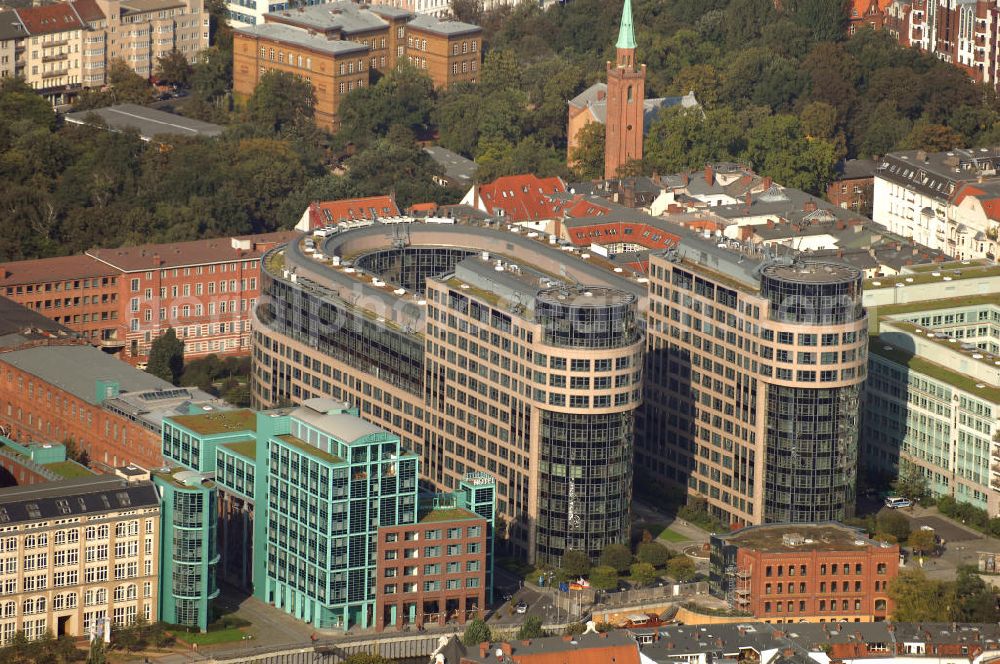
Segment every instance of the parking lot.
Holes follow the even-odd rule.
[[[965,565],[977,566],[980,552],[1000,554],[1000,540],[988,537],[942,516],[934,509],[916,507],[899,511],[910,520],[912,531],[926,525],[934,528],[936,535],[944,540],[945,544],[937,556],[912,557],[908,551],[905,557],[905,568],[917,567],[922,568],[928,577],[949,580],[954,579],[957,567]]]

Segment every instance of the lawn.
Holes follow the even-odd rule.
[[[174,635],[180,640],[190,644],[196,644],[200,646],[212,645],[240,641],[248,634],[240,628],[230,628],[202,633],[194,633],[178,632]]]
[[[664,529],[658,536],[658,538],[668,542],[681,542],[688,541],[689,538],[674,531],[668,529]]]

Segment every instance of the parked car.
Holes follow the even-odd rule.
[[[905,508],[911,507],[913,503],[908,499],[901,497],[887,497],[885,500],[885,506],[892,509]]]
[[[524,601],[520,601],[515,605],[515,609],[516,613],[521,614],[526,614],[528,608],[528,604]]]

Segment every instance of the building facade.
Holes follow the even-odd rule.
[[[160,507],[158,495],[150,482],[130,483],[118,478],[96,476],[0,490],[0,555],[5,560],[0,578],[3,590],[0,602],[0,645],[9,644],[17,632],[23,632],[30,641],[50,633],[55,636],[85,637],[96,621],[107,619],[120,628],[140,618],[150,622],[160,619],[157,610],[160,561]]]
[[[104,351],[117,353],[131,364],[145,365],[151,342],[171,328],[184,343],[184,356],[188,359],[210,355],[246,354],[249,349],[249,313],[259,293],[259,259],[263,252],[295,235],[286,231],[268,234],[108,249],[92,249],[83,255],[11,262],[0,265],[0,294],[71,329]]]
[[[884,621],[892,616],[893,604],[888,592],[888,583],[898,574],[900,555],[899,544],[882,544],[868,539],[864,532],[832,522],[823,524],[778,524],[748,527],[733,533],[711,536],[711,587],[713,594],[726,599],[734,610],[746,612],[756,619],[779,623]]]
[[[388,627],[454,619],[462,622],[482,615],[491,592],[495,482],[486,475],[468,475],[450,495],[429,495],[423,503],[418,493],[419,459],[402,448],[398,437],[358,417],[356,409],[328,399],[309,399],[299,407],[253,413],[245,410],[167,418],[163,428],[163,456],[181,469],[172,473],[173,482],[196,489],[211,488],[213,502],[202,501],[205,515],[218,523],[201,534],[217,542],[218,558],[202,550],[197,562],[212,575],[215,570],[266,602],[320,628]],[[427,530],[441,529],[441,546],[417,546],[394,558],[383,550],[388,544],[429,538]],[[384,561],[415,559],[393,586]],[[202,478],[214,474],[215,484],[209,488]],[[409,589],[410,582],[419,590],[419,603]],[[204,595],[212,590],[202,581]],[[458,531],[460,538],[447,537]]]
[[[121,60],[142,77],[148,78],[153,75],[157,58],[176,50],[190,61],[196,60],[200,52],[209,46],[209,16],[201,0],[74,0],[46,5],[12,9],[0,33],[0,75],[23,76],[29,85],[55,104],[69,103],[82,89],[105,86],[111,62]]]
[[[861,302],[862,274],[858,269],[837,263],[801,262],[765,264],[757,270],[719,270],[722,260],[685,260],[675,252],[649,256],[650,299],[646,343],[647,389],[636,465],[657,478],[686,486],[690,494],[704,497],[712,514],[729,524],[842,520],[853,514],[856,485],[860,391],[867,371],[867,315]]]
[[[160,493],[162,504],[161,538],[160,542],[161,558],[159,598],[160,602],[160,619],[168,624],[196,627],[204,632],[211,621],[210,602],[221,594],[216,577],[220,557],[217,546],[218,511],[215,484],[209,477],[193,471],[180,469],[172,472],[157,472],[152,475],[152,481]]]
[[[1000,324],[1000,303],[993,294],[941,297],[947,284],[976,273],[958,262],[924,274],[940,286],[935,300],[879,306],[876,333],[871,336],[869,378],[866,387],[862,437],[864,458],[875,479],[881,475],[912,477],[914,473],[922,477],[931,496],[949,496],[995,515],[1000,509],[1000,450],[997,433],[1000,428],[1000,378],[995,363],[1000,360],[1000,348],[995,335]]]
[[[318,124],[332,131],[338,129],[337,110],[343,96],[357,88],[370,86],[374,75],[385,75],[404,61],[425,72],[437,88],[445,89],[459,83],[476,81],[481,63],[482,30],[478,26],[424,15],[418,16],[387,5],[358,5],[352,2],[342,1],[286,9],[253,17],[253,24],[236,29],[234,36],[234,93],[244,101],[252,95],[261,75],[270,70],[291,72],[311,82],[316,96],[315,114]]]

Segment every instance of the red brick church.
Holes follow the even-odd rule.
[[[568,102],[567,164],[572,167],[572,155],[578,144],[578,132],[591,122],[600,122],[606,126],[604,177],[608,179],[618,177],[619,169],[631,161],[642,159],[644,132],[662,109],[680,104],[684,109],[698,106],[693,92],[681,97],[645,99],[646,64],[637,65],[635,57],[636,49],[630,0],[625,0],[616,49],[615,63],[609,61],[606,67],[607,83],[595,83]]]

